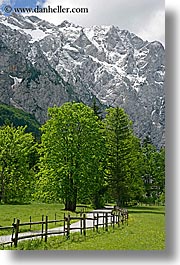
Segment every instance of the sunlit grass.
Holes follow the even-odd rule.
[[[110,226],[108,232],[104,231],[103,229],[99,229],[99,232],[87,231],[87,236],[85,237],[79,233],[72,233],[69,240],[66,240],[66,237],[62,236],[50,237],[47,243],[40,240],[36,240],[20,242],[19,241],[17,249],[26,250],[165,250],[165,220],[164,207],[156,207],[138,207],[130,208],[129,211],[130,212],[128,226],[126,224],[118,228],[117,225],[114,230]]]
[[[59,220],[63,220],[64,218],[64,214],[68,215],[69,212],[71,216],[75,216],[78,214],[70,212],[64,210],[64,205],[62,204],[54,204],[32,203],[34,204],[22,205],[0,205],[0,226],[2,227],[7,226],[11,226],[14,220],[14,218],[19,219],[21,223],[28,222],[30,222],[30,216],[31,218],[31,222],[41,221],[42,219],[42,215],[46,216],[47,215],[49,220]],[[54,224],[55,223],[49,224],[49,228],[52,228],[58,226],[62,226],[64,222],[56,223],[56,225]],[[0,235],[11,234],[12,230],[0,230]],[[41,226],[39,225],[32,225],[31,230],[41,230]],[[29,231],[31,226],[24,226],[26,227],[21,227],[21,232],[23,231]],[[82,207],[83,208],[78,208],[79,211],[84,208]],[[87,208],[88,211],[91,208]]]

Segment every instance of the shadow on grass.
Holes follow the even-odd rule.
[[[127,207],[129,213],[138,213],[136,214],[144,213],[157,214],[161,214],[165,215],[165,207],[163,206],[136,206],[134,207]]]
[[[130,206],[132,207],[128,207],[126,208],[137,210],[154,210],[159,211],[159,208],[162,207],[162,208],[165,206],[133,206],[135,207]]]
[[[161,214],[165,215],[165,212],[163,211],[152,211],[148,210],[140,211],[132,210],[128,210],[129,213],[142,214],[146,213],[153,214]]]

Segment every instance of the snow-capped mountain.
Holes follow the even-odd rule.
[[[151,42],[145,41],[134,34],[126,30],[122,30],[114,26],[94,26],[90,28],[84,28],[65,21],[61,24],[57,26],[33,16],[24,16],[13,14],[8,17],[0,15],[0,77],[1,81],[0,86],[0,101],[20,108],[35,115],[38,120],[42,123],[47,119],[47,107],[55,105],[61,105],[65,102],[71,100],[82,101],[90,106],[95,98],[97,103],[102,106],[119,106],[125,109],[133,122],[134,130],[137,135],[142,138],[149,135],[155,145],[159,147],[165,144],[165,95],[164,88],[165,66],[165,53],[163,45],[157,41]]]

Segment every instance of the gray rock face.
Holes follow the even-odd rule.
[[[20,108],[35,115],[38,120],[42,123],[47,119],[47,108],[54,105],[60,106],[65,102],[71,100],[81,101],[90,106],[94,97],[100,105],[110,106],[119,106],[125,109],[133,122],[134,130],[138,137],[145,138],[148,134],[156,146],[160,147],[165,144],[165,94],[164,89],[165,67],[165,53],[164,48],[161,43],[155,41],[151,42],[144,41],[134,34],[126,30],[121,30],[117,27],[111,26],[94,26],[90,28],[84,28],[65,21],[61,25],[57,26],[33,16],[24,17],[13,13],[9,18],[0,15],[0,65],[1,69],[0,76],[1,80],[0,87],[0,101]]]

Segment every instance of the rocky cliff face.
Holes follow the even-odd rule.
[[[0,14],[0,77],[1,81],[0,86],[0,101],[10,105],[13,105],[35,115],[38,120],[42,123],[47,119],[47,107],[55,105],[61,106],[64,102],[71,100],[81,101],[87,104],[91,105],[94,98],[97,100],[98,104],[109,106],[120,106],[128,113],[134,124],[134,130],[137,135],[142,138],[149,135],[155,145],[159,147],[165,144],[165,95],[164,88],[165,66],[165,53],[164,48],[161,43],[155,41],[151,42],[144,41],[134,34],[126,30],[121,30],[117,27],[111,26],[94,26],[90,28],[84,28],[65,21],[61,25],[57,26],[33,16],[24,17],[16,14],[6,17]]]

